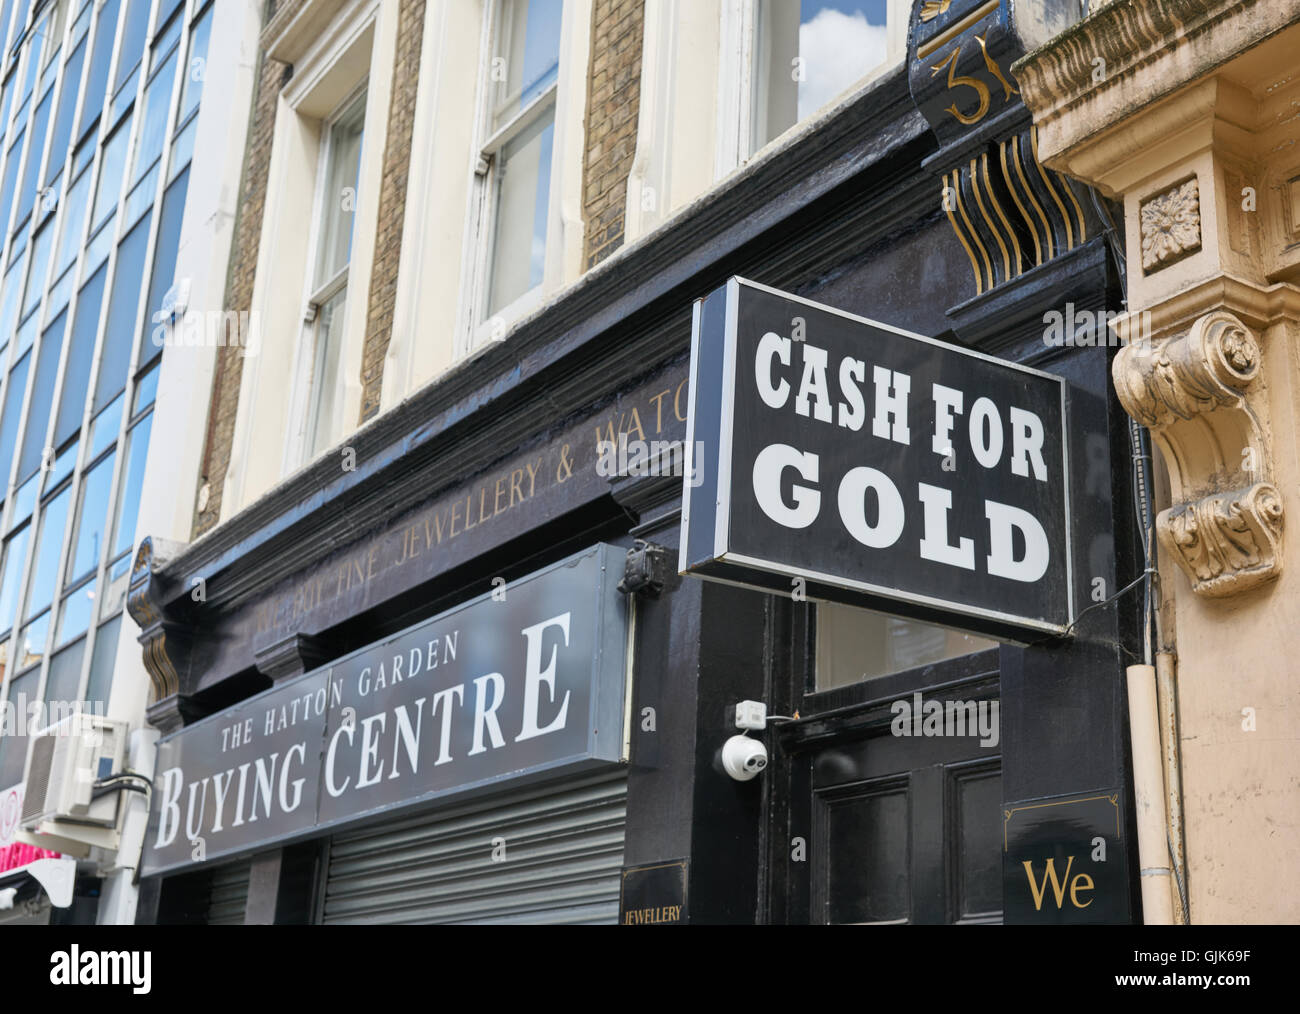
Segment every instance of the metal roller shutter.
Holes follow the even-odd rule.
[[[331,841],[322,917],[323,923],[407,924],[414,923],[500,923],[575,924],[612,923],[617,921],[626,811],[626,775],[625,771],[459,807],[335,837]],[[504,839],[505,860],[493,861],[494,839]]]
[[[207,923],[211,925],[244,925],[249,888],[251,861],[245,860],[216,869],[212,873]]]

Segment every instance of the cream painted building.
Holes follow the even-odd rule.
[[[1130,345],[1114,361],[1114,382],[1124,410],[1153,433],[1161,475],[1156,505],[1161,599],[1159,633],[1167,807],[1172,837],[1183,860],[1192,923],[1300,922],[1300,669],[1296,649],[1296,619],[1300,614],[1300,546],[1289,528],[1300,509],[1300,120],[1294,111],[1300,99],[1300,8],[1287,0],[1114,0],[1015,66],[1039,131],[1039,153],[1046,164],[1096,187],[1123,204],[1129,315],[1117,325],[1122,334],[1144,313],[1150,314],[1150,343]]]

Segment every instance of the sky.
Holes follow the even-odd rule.
[[[799,87],[798,114],[800,120],[815,112],[863,77],[870,69],[884,60],[886,49],[884,0],[802,0],[799,52],[804,61],[806,78]]]

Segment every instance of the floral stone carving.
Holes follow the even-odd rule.
[[[1168,191],[1154,197],[1142,205],[1140,212],[1141,245],[1143,268],[1148,272],[1162,268],[1201,248],[1201,219],[1197,179],[1193,178]]]

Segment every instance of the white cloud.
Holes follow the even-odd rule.
[[[886,27],[869,24],[861,10],[851,15],[825,6],[809,21],[800,26],[799,53],[803,59],[806,78],[799,86],[798,115],[801,120],[836,98],[862,78],[874,67],[884,60],[886,52]]]

